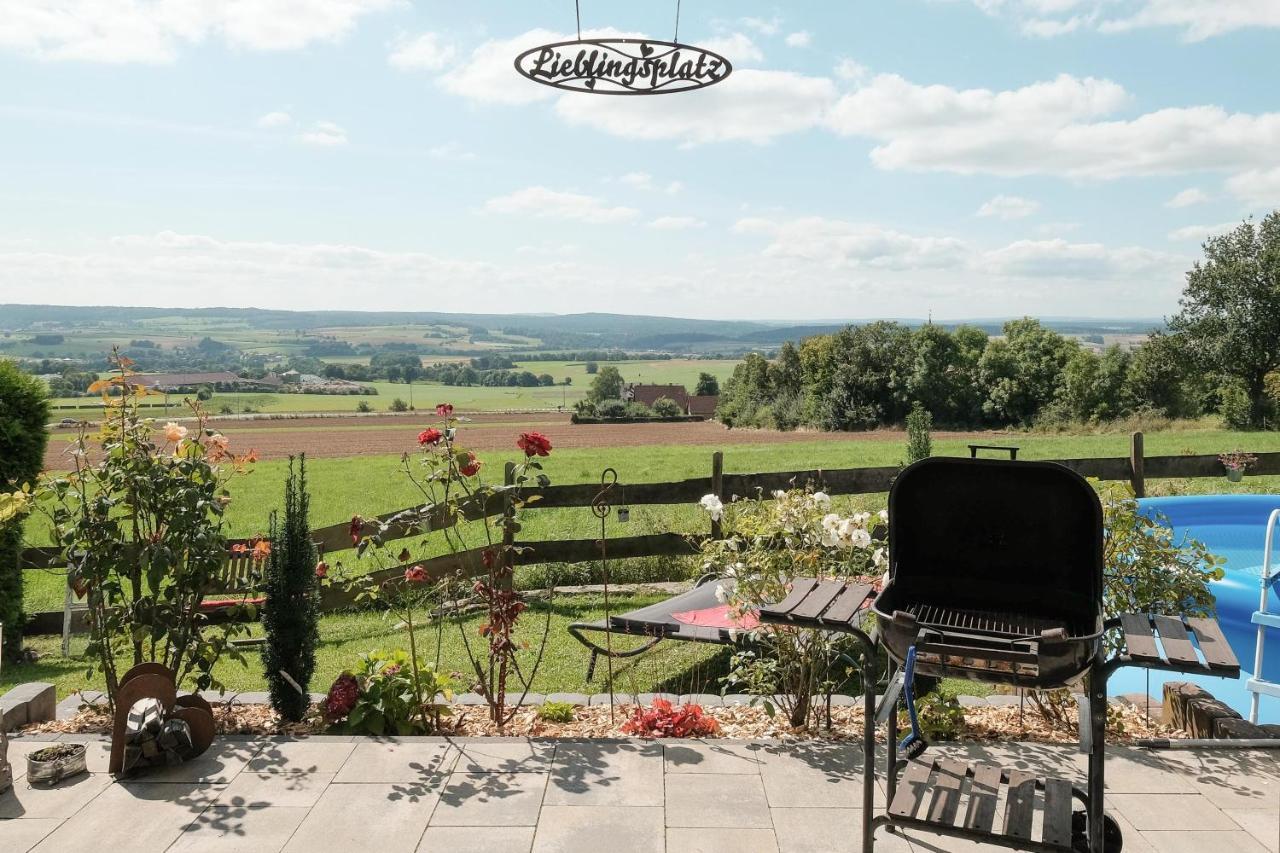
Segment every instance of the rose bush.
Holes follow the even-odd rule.
[[[727,507],[714,494],[703,498],[700,505],[714,518],[723,519],[725,538],[705,540],[702,549],[706,570],[721,575],[717,595],[741,624],[754,624],[754,615],[762,605],[782,601],[796,577],[849,578],[876,583],[887,567],[887,543],[875,541],[872,534],[887,524],[887,514],[854,513],[848,516],[833,512],[831,499],[821,491],[792,490],[775,492],[770,499],[733,500]],[[808,725],[812,707],[850,677],[851,670],[843,653],[852,647],[848,636],[778,625],[757,625],[738,634],[746,646],[734,654],[726,685],[755,695],[768,713],[774,713],[776,701],[794,727]]]

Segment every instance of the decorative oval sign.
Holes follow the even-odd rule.
[[[515,68],[523,76],[538,83],[565,90],[614,95],[653,95],[700,89],[722,81],[732,72],[732,66],[728,59],[706,49],[674,42],[638,39],[590,39],[555,43],[536,47],[521,53],[515,60]]]

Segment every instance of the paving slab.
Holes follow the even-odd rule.
[[[66,822],[34,848],[35,853],[68,853],[72,851],[127,851],[131,853],[163,853],[177,840],[185,829],[216,800],[221,791],[221,787],[189,783],[146,784],[117,783],[110,784]]]
[[[52,785],[30,785],[25,777],[14,783],[11,789],[0,796],[0,820],[28,818],[51,818],[63,820],[74,815],[111,785],[111,778],[103,774],[81,774]]]
[[[1238,829],[1238,825],[1207,799],[1194,794],[1130,794],[1110,794],[1106,800],[1106,807],[1121,814],[1141,832],[1154,831],[1187,831],[1216,830],[1229,831]]]
[[[757,774],[669,774],[665,781],[666,821],[668,827],[741,828],[771,829],[772,825],[763,782]]]
[[[663,745],[630,741],[586,741],[558,743],[551,777],[544,802],[550,805],[606,806],[663,806]]]
[[[535,831],[534,827],[488,827],[482,830],[471,827],[433,827],[426,830],[417,849],[419,853],[443,853],[447,851],[466,851],[470,853],[529,853],[532,846]]]
[[[684,853],[778,853],[779,849],[772,829],[753,828],[717,829],[672,827],[667,830],[667,849]]]
[[[1266,853],[1266,848],[1245,832],[1241,831],[1216,832],[1212,831],[1143,831],[1144,838],[1162,853],[1208,853],[1208,851],[1231,851],[1231,853]],[[1127,842],[1124,849],[1128,851]]]
[[[261,744],[254,742],[229,742],[225,741],[217,742],[204,754],[194,759],[175,766],[149,768],[130,778],[130,783],[147,784],[199,783],[206,784],[227,784],[236,777],[261,748]]]
[[[761,745],[738,741],[716,740],[679,740],[667,742],[664,746],[665,769],[667,774],[690,774],[759,773],[759,755],[762,749]]]
[[[1224,809],[1225,814],[1263,846],[1270,853],[1280,853],[1280,802],[1276,802],[1272,807],[1263,809]]]
[[[455,767],[456,772],[473,773],[495,772],[502,773],[529,772],[546,772],[550,770],[556,747],[554,742],[523,739],[508,741],[488,738],[456,739],[453,744],[460,754]]]
[[[343,765],[334,780],[336,784],[371,783],[386,783],[419,784],[435,790],[442,786],[443,781],[452,770],[458,756],[457,750],[448,743],[440,741],[395,741],[389,740],[358,743],[352,753]]]
[[[415,853],[438,799],[438,792],[410,784],[335,784],[328,788],[295,831],[284,849],[288,853],[319,853],[323,851],[374,851],[378,853]]]
[[[62,821],[55,818],[31,818],[18,820],[0,820],[0,849],[9,853],[27,853],[43,839],[61,825]]]
[[[357,746],[351,742],[331,742],[306,740],[280,743],[265,743],[247,764],[247,772],[264,773],[338,773]]]
[[[534,839],[533,853],[647,853],[665,853],[663,808],[654,806],[586,806],[544,805]]]
[[[282,808],[309,808],[315,805],[324,791],[332,783],[335,773],[262,773],[244,772],[239,775],[225,788],[218,801],[219,805],[255,810]]]
[[[859,849],[862,830],[862,810],[850,808],[775,808],[770,811],[780,853],[848,853]],[[879,853],[911,853],[910,845],[899,836],[882,830],[877,833],[875,850]]]
[[[280,853],[310,811],[308,807],[278,806],[274,805],[268,808],[243,808],[235,806],[213,805],[188,825],[170,848],[167,853]]]
[[[797,745],[769,745],[760,752],[761,772],[769,804],[773,807],[821,807],[852,808],[861,805],[861,779],[862,767],[860,748],[817,743]]]
[[[432,826],[536,826],[549,773],[461,773],[455,772],[440,794],[439,802],[431,819]]]

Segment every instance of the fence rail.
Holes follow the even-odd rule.
[[[710,492],[727,502],[736,497],[769,496],[776,490],[809,485],[836,496],[887,492],[900,469],[895,466],[739,474],[723,473],[723,454],[715,452],[708,476],[670,482],[615,484],[609,494],[609,504],[616,506],[693,504]],[[1129,481],[1138,496],[1145,496],[1147,479],[1220,477],[1225,475],[1223,463],[1214,455],[1144,456],[1142,433],[1132,435],[1130,456],[1053,460],[1086,477],[1107,481]],[[695,554],[702,539],[721,536],[720,523],[712,523],[708,535],[667,532],[609,538],[608,552],[611,559],[657,556],[685,556]],[[593,538],[514,542],[520,565],[591,562],[600,558],[600,541]],[[601,488],[596,483],[529,488],[522,492],[528,510],[590,507]],[[432,578],[459,571],[469,576],[482,571],[482,548],[413,562],[426,568]],[[457,501],[455,512],[467,521],[501,515],[507,508],[508,497],[498,492]],[[315,529],[312,538],[324,554],[352,548],[349,521]],[[49,569],[61,565],[58,548],[27,548],[20,558],[25,569]],[[1256,453],[1256,461],[1248,470],[1251,475],[1280,475],[1280,452]],[[399,524],[386,531],[385,542],[422,534],[418,524]],[[452,520],[443,506],[432,513],[432,528],[442,527]],[[349,603],[349,597],[333,589],[326,596],[327,607]],[[403,565],[371,573],[374,580],[393,577],[403,572]],[[384,523],[414,507],[377,516]]]

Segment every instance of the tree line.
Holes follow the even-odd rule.
[[[939,424],[958,427],[992,427],[1105,422],[1136,414],[1180,418],[1216,413],[1233,429],[1275,426],[1280,387],[1280,214],[1277,210],[1256,225],[1248,220],[1231,232],[1205,241],[1204,256],[1187,274],[1179,312],[1134,351],[1112,345],[1099,353],[1028,318],[1006,322],[1001,338],[964,325],[952,330],[930,324],[914,329],[895,322],[877,322],[785,344],[772,360],[753,353],[738,364],[722,392],[718,415],[726,424],[791,429],[801,426],[830,430],[856,430],[901,423],[917,403]]]

